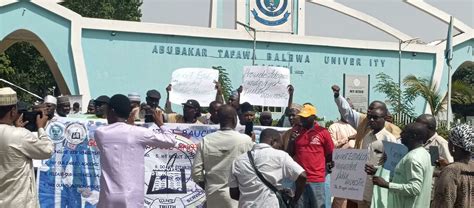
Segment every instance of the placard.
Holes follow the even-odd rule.
[[[243,89],[240,100],[241,103],[248,102],[253,105],[269,106],[282,107],[286,107],[288,103],[289,96],[287,87],[290,83],[290,72],[288,68],[279,67],[261,66],[246,66],[243,70],[243,81],[242,85]]]
[[[334,168],[332,169],[330,185],[331,185],[331,192],[332,196],[342,198],[357,200],[362,200],[367,177],[367,175],[364,169],[367,162],[368,156],[367,150],[351,149],[335,149],[333,153],[333,160],[335,164]]]
[[[182,68],[175,70],[172,74],[171,82],[172,88],[170,92],[170,102],[180,105],[185,102],[189,99],[193,99],[199,102],[201,107],[205,107],[209,106],[210,102],[214,101],[216,97],[215,81],[218,81],[219,73],[217,70],[204,68]]]
[[[382,141],[383,143],[384,148],[384,152],[387,156],[387,160],[385,162],[383,166],[385,169],[390,170],[390,175],[393,175],[396,166],[399,162],[408,152],[408,150],[406,146],[402,144],[395,143],[386,141]]]

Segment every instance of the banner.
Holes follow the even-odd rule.
[[[72,118],[61,118],[48,124],[46,131],[55,144],[55,151],[51,158],[43,161],[38,173],[38,190],[41,208],[68,207],[81,207],[94,208],[98,203],[100,188],[100,155],[95,142],[94,133],[97,128],[106,124],[106,120],[92,120]],[[144,201],[145,207],[153,208],[158,207],[203,207],[205,200],[205,192],[191,178],[191,170],[198,144],[205,136],[218,130],[219,125],[203,125],[166,123],[165,125],[174,133],[178,144],[176,148],[165,149],[157,148],[147,148],[144,154],[145,161],[144,186],[145,194]],[[144,128],[157,129],[155,124],[141,124]],[[258,133],[268,127],[255,126],[254,132]],[[269,127],[282,132],[289,128],[283,128]],[[237,131],[244,131],[244,126],[238,126]]]
[[[170,102],[180,105],[185,102],[189,99],[193,99],[198,101],[201,107],[205,107],[209,106],[210,102],[215,100],[217,91],[216,90],[214,81],[218,81],[219,73],[217,70],[204,68],[181,68],[176,70],[172,73],[172,77],[171,82],[172,88],[170,92]]]
[[[349,149],[335,149],[333,153],[333,160],[335,165],[330,176],[331,178],[330,184],[331,188],[331,192],[332,196],[342,198],[357,200],[362,200],[363,198],[364,188],[366,183],[367,175],[364,169],[367,162],[368,156],[367,150]]]
[[[253,105],[285,107],[288,105],[289,96],[287,87],[290,83],[290,72],[288,68],[279,67],[261,66],[245,66],[243,74],[243,84],[242,82],[243,90],[240,100],[241,103],[248,102]]]
[[[286,32],[290,33],[293,32],[293,0],[250,0],[250,22],[250,26],[262,31],[273,31]]]
[[[345,73],[344,92],[344,97],[349,99],[353,105],[354,109],[359,112],[367,112],[369,99],[369,79],[368,75],[346,75]]]
[[[99,154],[94,137],[95,128],[106,124],[105,120],[64,119],[60,118],[49,123],[46,128],[47,133],[54,143],[54,153],[50,159],[42,161],[42,165],[38,169],[38,190],[40,205],[43,208],[66,207],[95,207],[98,202],[99,196],[99,185],[100,173]]]

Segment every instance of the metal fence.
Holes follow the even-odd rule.
[[[398,113],[393,115],[393,123],[399,126],[404,126],[415,121],[416,118],[406,114],[402,113]]]

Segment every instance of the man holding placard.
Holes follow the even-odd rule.
[[[412,123],[407,125],[401,135],[402,137],[401,142],[408,148],[409,152],[401,160],[396,167],[392,181],[388,182],[384,179],[375,175],[372,182],[378,186],[388,189],[389,193],[387,207],[419,208],[430,207],[431,186],[432,180],[433,168],[431,165],[431,158],[428,152],[423,147],[424,142],[428,139],[428,134],[423,124],[419,123]]]
[[[270,106],[286,107],[288,102],[289,95],[287,91],[287,88],[290,83],[290,71],[288,68],[267,66],[245,66],[243,70],[243,80],[242,82],[243,90],[240,98],[240,102],[251,102],[253,105]]]

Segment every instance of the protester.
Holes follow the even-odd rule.
[[[430,148],[437,148],[439,153],[439,159],[435,162],[445,165],[453,162],[453,158],[449,152],[448,144],[447,140],[437,134],[436,130],[437,126],[436,118],[432,115],[428,114],[421,114],[415,121],[419,123],[424,124],[427,129],[429,135],[429,139],[423,145],[426,150],[430,152]],[[441,169],[440,165],[437,165],[434,171],[433,178],[432,187],[434,190],[434,186],[436,179],[439,175]],[[434,192],[432,190],[431,200],[433,200]]]
[[[240,107],[240,96],[243,90],[243,88],[242,86],[238,86],[240,87],[230,95],[228,100],[227,104],[231,105],[236,110],[238,115],[239,115]]]
[[[253,143],[250,137],[244,134],[243,135],[234,130],[237,124],[236,111],[231,105],[222,105],[218,112],[220,129],[216,132],[206,135],[199,144],[192,167],[192,178],[198,185],[204,189],[206,193],[207,207],[210,208],[217,207],[215,208],[236,207],[238,203],[230,198],[228,184],[231,166],[235,158],[252,149]]]
[[[86,115],[87,114],[95,114],[95,100],[93,99],[91,99],[88,104],[87,109]]]
[[[250,103],[246,102],[240,104],[239,110],[240,109],[239,119],[240,125],[245,125],[249,123],[253,123],[255,119],[255,112],[254,108]]]
[[[354,139],[356,134],[356,130],[349,124],[344,120],[343,116],[340,117],[342,118],[329,126],[328,131],[330,132],[334,145],[336,149],[350,149],[354,148],[355,144],[355,143]],[[345,208],[346,206],[346,199],[334,197],[332,204],[332,208]]]
[[[104,119],[107,118],[107,115],[110,98],[108,96],[104,95],[100,96],[94,100],[95,113],[95,117],[90,117],[93,118],[100,118]]]
[[[160,131],[155,131],[141,127],[129,125],[125,122],[129,117],[131,109],[129,100],[126,96],[118,94],[113,96],[110,100],[107,110],[107,120],[109,125],[99,127],[95,132],[95,137],[100,153],[101,174],[100,181],[101,187],[99,201],[97,207],[101,208],[106,207],[114,208],[123,207],[144,207],[144,170],[144,154],[146,146],[153,146],[165,149],[173,147],[177,144],[172,132],[163,126],[162,111],[154,111],[153,115],[155,123],[158,127]]]
[[[138,93],[132,93],[128,94],[128,96],[129,99],[131,104],[131,110],[132,108],[131,114],[135,117],[133,118],[135,121],[139,121],[141,119],[140,116],[140,105],[141,101],[140,96]]]
[[[57,98],[57,107],[56,111],[58,116],[63,117],[67,117],[67,116],[70,112],[71,111],[71,107],[70,102],[68,97],[64,96],[61,96]]]
[[[260,113],[259,121],[261,126],[272,126],[273,121],[272,117],[272,113],[268,111],[263,111],[265,112]]]
[[[80,114],[81,112],[80,113],[81,108],[80,110],[80,104],[78,102],[74,102],[76,103],[73,103],[73,107],[72,110],[73,110],[72,114]]]
[[[175,113],[169,113],[168,116],[168,123],[180,123],[199,124],[203,124],[197,119],[201,117],[201,108],[199,102],[195,100],[188,100],[184,103],[182,103],[183,107],[183,115],[182,115]]]
[[[57,116],[56,111],[57,104],[57,100],[56,97],[50,95],[46,95],[48,96],[44,97],[44,101],[43,104],[45,104],[47,111],[47,115],[49,118],[50,121],[53,117]]]
[[[215,124],[219,124],[218,111],[222,105],[223,105],[221,101],[212,101],[209,105],[209,113],[205,115],[200,117],[199,119],[201,123],[206,124],[212,125]]]
[[[0,176],[0,207],[8,207],[19,208],[23,207],[34,208],[39,208],[38,196],[33,168],[32,159],[42,160],[51,157],[53,150],[53,143],[47,135],[44,129],[48,118],[44,112],[36,116],[36,124],[38,128],[38,136],[23,127],[26,123],[22,121],[23,115],[18,115],[17,108],[17,93],[10,88],[5,88],[0,88]]]
[[[290,112],[287,119],[290,124],[291,128],[284,133],[283,134],[282,139],[283,137],[284,146],[284,150],[289,154],[294,157],[294,146],[290,147],[289,144],[290,141],[296,139],[300,132],[301,126],[299,119],[297,115],[300,111],[302,107],[301,105],[293,103],[291,107]]]
[[[150,106],[152,109],[164,111],[159,105],[160,99],[161,99],[161,95],[157,90],[153,89],[147,91],[145,101],[146,99],[146,104]]]
[[[355,141],[354,141],[356,133],[357,133],[355,129],[341,116],[341,119],[337,121],[329,126],[328,131],[330,132],[335,148],[349,149],[350,148],[351,149],[355,147]]]
[[[450,152],[454,158],[454,162],[443,168],[439,177],[436,182],[435,189],[434,200],[432,204],[432,208],[470,208],[474,207],[474,163],[473,159],[474,151],[474,131],[472,127],[466,124],[462,124],[451,129],[448,144]]]
[[[278,131],[271,129],[266,129],[261,132],[260,139],[260,143],[254,145],[251,151],[255,166],[264,178],[274,187],[280,191],[282,188],[282,179],[290,179],[296,183],[296,190],[291,204],[295,206],[297,202],[304,190],[306,179],[306,174],[303,168],[294,161],[286,152],[282,151],[283,147],[283,142]],[[234,160],[231,169],[231,175],[229,181],[230,192],[231,198],[239,201],[239,207],[279,207],[279,202],[274,192],[259,179],[253,166],[249,159],[248,153],[245,153]]]
[[[307,175],[307,182],[304,193],[298,202],[298,207],[314,207],[321,208],[325,207],[326,202],[325,191],[325,179],[326,171],[330,172],[333,163],[332,160],[332,154],[334,146],[329,132],[324,128],[320,126],[315,122],[316,118],[316,108],[309,104],[305,104],[298,115],[300,118],[301,125],[300,134],[292,141],[289,143],[295,143],[288,146],[294,146],[295,161],[303,167]]]
[[[391,133],[386,130],[385,125],[386,121],[384,119],[387,113],[387,109],[384,107],[378,107],[380,108],[375,108],[370,111],[367,116],[369,128],[371,129],[369,133],[365,136],[361,142],[362,144],[361,149],[368,149],[368,160],[366,168],[373,169],[377,169],[378,166],[382,165],[382,159],[384,150],[382,141],[385,141],[397,143],[397,139]],[[358,207],[371,207],[371,202],[373,207],[386,207],[387,203],[388,191],[379,187],[375,187],[375,191],[373,187],[372,179],[369,174],[367,178],[363,197],[363,201],[358,201]],[[391,172],[382,168],[378,168],[376,175],[388,180],[390,173]]]
[[[339,86],[333,84],[332,89],[337,106],[340,113],[349,124],[356,129],[357,133],[355,139],[356,144],[355,145],[358,150],[362,147],[362,140],[371,130],[368,125],[369,121],[366,114],[360,113],[352,109],[350,105],[344,97],[340,96],[339,92],[340,90]],[[392,134],[395,138],[399,138],[401,132],[400,128],[389,122],[385,122],[385,129]],[[367,113],[368,113],[372,110],[379,108],[383,108],[388,114],[388,110],[384,102],[379,101],[374,101],[368,106]]]
[[[197,119],[202,116],[201,115],[201,108],[199,102],[191,99],[186,101],[185,103],[182,103],[183,107],[183,115],[178,114],[173,111],[171,105],[169,98],[170,91],[172,90],[172,86],[170,83],[166,89],[167,93],[166,108],[165,106],[166,112],[167,114],[168,112],[168,117],[167,122],[170,123],[182,123],[199,124],[203,124]]]
[[[419,116],[416,120],[416,122],[424,124],[427,128],[429,135],[429,139],[424,143],[424,147],[428,152],[430,147],[437,147],[439,150],[439,157],[440,155],[439,161],[441,161],[446,164],[452,163],[453,162],[453,158],[449,152],[448,143],[446,139],[437,134],[436,130],[437,126],[436,118],[432,115],[428,114],[424,114]]]
[[[431,165],[431,161],[430,154],[423,147],[424,142],[429,138],[426,128],[423,124],[415,122],[407,125],[401,134],[401,142],[407,147],[409,151],[398,163],[395,168],[392,181],[388,182],[381,177],[375,176],[373,178],[373,184],[388,189],[389,193],[387,207],[420,208],[426,208],[430,207],[431,191],[433,168]]]
[[[277,124],[278,127],[290,127],[292,126],[290,121],[289,120],[292,115],[293,115],[293,118],[297,113],[292,112],[292,107],[296,104],[293,104],[293,100],[294,88],[292,85],[288,85],[287,89],[288,89],[289,98],[288,100],[288,104],[284,112],[285,112],[279,120]],[[301,108],[301,107],[302,106],[298,107]]]

